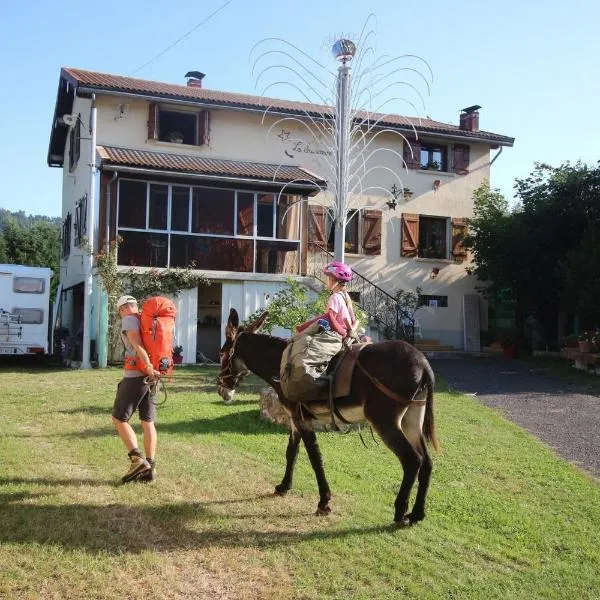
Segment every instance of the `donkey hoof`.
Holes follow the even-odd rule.
[[[331,508],[328,506],[322,507],[318,506],[315,513],[315,516],[328,516],[331,512]]]
[[[411,522],[409,518],[405,516],[400,520],[396,520],[394,523],[396,528],[400,529],[401,528],[405,528],[411,525]]]
[[[275,485],[274,494],[276,496],[284,496],[287,494],[288,490],[288,488],[283,487],[279,485],[277,485],[276,487]]]
[[[414,513],[414,512],[407,515],[406,516],[409,520],[410,521],[410,525],[412,525],[416,524],[421,521],[425,519],[425,514],[423,513]]]

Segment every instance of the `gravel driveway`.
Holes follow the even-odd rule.
[[[498,409],[514,422],[525,428],[552,447],[558,455],[581,467],[600,478],[600,398],[585,393],[577,385],[547,376],[532,373],[528,367],[518,361],[508,361],[502,358],[491,357],[487,358],[432,358],[430,361],[435,373],[446,380],[453,388],[468,394],[474,394],[482,404]]]

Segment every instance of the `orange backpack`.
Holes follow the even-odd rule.
[[[173,362],[172,357],[175,320],[177,312],[175,305],[171,300],[160,296],[155,296],[147,299],[142,305],[140,317],[140,332],[143,344],[148,354],[153,367],[163,375],[173,373]],[[137,365],[131,366],[126,363],[125,367],[137,369]]]

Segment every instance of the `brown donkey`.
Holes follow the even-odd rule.
[[[350,396],[335,401],[335,412],[346,422],[354,423],[368,421],[387,446],[400,460],[404,474],[395,502],[394,521],[398,526],[413,524],[425,518],[425,503],[432,470],[432,462],[428,452],[426,442],[437,450],[438,444],[434,425],[433,404],[434,374],[425,356],[412,346],[402,341],[386,341],[365,346],[358,355],[358,368],[353,369]],[[221,350],[221,369],[218,380],[219,395],[227,402],[232,402],[235,389],[247,373],[253,372],[275,389],[281,402],[291,417],[292,427],[286,452],[286,470],[281,483],[275,487],[275,494],[283,495],[291,488],[294,468],[301,439],[303,441],[316,476],[320,497],[316,514],[330,513],[331,492],[324,472],[323,463],[315,432],[310,429],[310,422],[304,420],[301,404],[289,402],[283,394],[279,382],[280,363],[287,340],[256,333],[266,318],[266,312],[254,323],[240,328],[237,310],[231,309],[226,329],[226,340]],[[305,407],[313,414],[328,415],[327,401],[306,403]],[[412,512],[407,514],[410,492],[418,476],[418,487]]]

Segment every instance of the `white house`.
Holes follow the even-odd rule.
[[[310,104],[204,89],[201,79],[192,78],[183,86],[67,68],[61,69],[47,164],[63,169],[63,242],[61,268],[64,324],[74,330],[87,317],[91,341],[98,337],[103,307],[95,290],[86,307],[84,296],[88,264],[84,240],[91,239],[96,250],[120,235],[118,262],[123,268],[182,267],[193,261],[197,269],[213,281],[213,285],[183,292],[179,299],[178,342],[184,346],[185,362],[193,362],[200,352],[215,359],[230,306],[247,316],[265,304],[289,277],[310,277],[332,243],[328,220],[319,201],[318,190],[326,185],[323,153],[313,149],[304,129],[294,124],[272,127],[282,115],[303,118],[314,109]],[[411,193],[402,194],[394,211],[387,207],[385,194],[369,197],[369,210],[359,210],[346,228],[346,259],[363,279],[356,295],[360,303],[374,288],[393,295],[398,289],[422,288],[424,306],[418,313],[423,336],[456,348],[464,348],[468,326],[486,328],[486,310],[478,297],[473,304],[476,282],[467,272],[468,258],[459,244],[465,218],[472,216],[472,192],[490,174],[491,152],[513,144],[512,138],[479,130],[479,106],[463,110],[457,125],[386,114],[380,126],[403,133],[411,141],[412,149],[391,133],[381,135],[376,143],[397,149],[409,166],[402,180]],[[373,183],[389,190],[394,179],[373,173]],[[389,153],[382,164],[398,170]],[[88,288],[97,290],[96,277]]]

